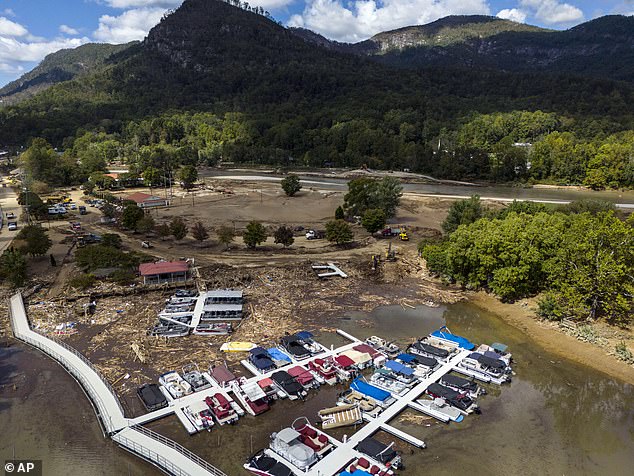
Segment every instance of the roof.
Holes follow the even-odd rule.
[[[265,378],[261,380],[260,380],[257,382],[260,387],[263,388],[269,387],[273,385],[273,380],[270,378]]]
[[[211,371],[211,375],[214,379],[220,383],[230,382],[236,379],[235,375],[229,371],[226,367],[221,365],[221,366],[214,367]]]
[[[106,173],[108,174],[104,174],[104,176],[110,177],[116,180],[119,178],[119,174],[117,173]]]
[[[335,357],[335,361],[340,365],[345,368],[349,367],[354,365],[355,363],[351,358],[345,355],[340,355]]]
[[[295,430],[291,428],[285,428],[276,434],[276,438],[284,443],[288,444],[295,440],[299,438],[300,433]]]
[[[124,198],[127,200],[133,201],[137,203],[142,203],[148,201],[152,201],[161,200],[163,201],[166,200],[160,197],[148,194],[141,192],[136,192]]]
[[[139,266],[139,271],[142,276],[156,275],[161,274],[181,272],[186,272],[189,268],[189,264],[185,261],[162,261],[164,262],[150,263],[144,263]]]

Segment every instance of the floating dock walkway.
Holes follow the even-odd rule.
[[[196,475],[227,476],[223,472],[175,442],[138,424],[135,420],[126,418],[120,403],[113,389],[85,357],[75,350],[63,343],[40,334],[31,329],[26,313],[22,296],[19,292],[10,298],[9,315],[14,334],[16,338],[42,351],[62,365],[67,371],[81,386],[89,398],[102,427],[105,436],[109,436],[123,448],[153,464],[168,474],[177,476]]]

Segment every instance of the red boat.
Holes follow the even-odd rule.
[[[317,358],[308,363],[308,368],[312,371],[318,373],[324,380],[327,384],[332,385],[336,384],[338,381],[338,377],[337,370],[333,361],[329,358],[325,359]]]
[[[310,371],[304,368],[299,366],[295,366],[287,370],[288,374],[290,375],[306,390],[319,387],[319,384],[314,377]]]
[[[219,425],[230,424],[237,422],[239,416],[225,396],[220,393],[217,393],[212,396],[205,399],[205,403],[209,406],[214,418]]]

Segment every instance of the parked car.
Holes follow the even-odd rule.
[[[7,226],[9,231],[12,231],[17,230],[18,227],[17,222],[8,222],[8,224]]]
[[[325,237],[325,233],[321,231],[311,230],[309,230],[305,235],[307,240],[317,239],[321,239]]]
[[[12,212],[7,212],[6,217],[8,219],[12,219],[16,218],[15,214]]]
[[[85,215],[87,214],[87,210],[85,206],[79,206],[79,211],[80,215]]]

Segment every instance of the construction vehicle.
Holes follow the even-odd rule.
[[[409,241],[409,237],[405,228],[402,228],[401,231],[398,236],[401,241]]]
[[[396,251],[392,249],[391,242],[388,246],[385,257],[386,261],[392,261],[390,262],[396,261]]]
[[[398,236],[400,240],[405,241],[409,241],[409,237],[406,228],[402,224],[397,227],[388,227],[381,231],[382,236],[387,237]]]
[[[141,247],[145,249],[149,249],[154,247],[153,246],[150,241],[141,241]]]

